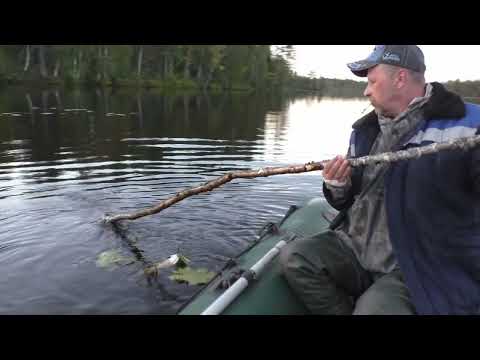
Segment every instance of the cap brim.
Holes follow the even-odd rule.
[[[368,74],[368,70],[377,65],[379,65],[375,62],[374,62],[366,60],[362,60],[360,61],[359,61],[347,64],[348,68],[352,71],[354,75],[361,77],[366,77]]]

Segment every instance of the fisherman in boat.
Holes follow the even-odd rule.
[[[337,156],[326,165],[323,174],[325,199],[340,213],[331,223],[329,231],[293,242],[281,254],[282,269],[289,285],[296,295],[312,314],[480,314],[480,147],[470,151],[454,150],[424,156],[418,159],[352,168],[343,156]],[[367,77],[368,81],[364,94],[375,109],[354,123],[347,158],[351,158],[412,148],[480,134],[480,106],[467,103],[439,83],[426,83],[424,75],[426,68],[421,48],[413,45],[377,45],[367,59],[348,64],[349,69],[358,77]]]

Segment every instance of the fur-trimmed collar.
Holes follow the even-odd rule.
[[[456,118],[463,118],[466,112],[464,103],[461,97],[454,93],[449,91],[441,84],[437,82],[432,82],[432,94],[430,100],[424,105],[423,110],[426,121],[435,118],[449,119]],[[368,124],[378,124],[378,117],[374,110],[354,123],[352,127],[355,129]]]

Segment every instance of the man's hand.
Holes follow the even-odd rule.
[[[335,180],[342,183],[349,181],[351,174],[351,167],[348,161],[341,155],[337,156],[326,164],[323,170],[323,175],[324,179],[328,181]]]

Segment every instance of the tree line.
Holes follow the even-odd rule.
[[[280,46],[274,53],[269,45],[0,45],[0,77],[4,82],[11,83],[26,81],[46,81],[54,84],[59,83],[71,84],[92,83],[109,86],[135,85],[186,88],[195,87],[205,89],[267,89],[287,86],[293,75],[290,64],[292,59],[293,45]]]
[[[39,82],[70,85],[89,84],[108,86],[137,86],[182,89],[196,88],[206,90],[281,90],[290,89],[319,92],[327,89],[342,93],[361,95],[362,82],[332,80],[299,76],[293,70],[293,63],[295,59],[295,50],[293,45],[283,45],[274,47],[270,45],[0,45],[0,81],[4,83]]]
[[[293,89],[302,90],[308,92],[316,92],[325,95],[337,97],[362,97],[366,86],[366,81],[341,80],[337,79],[317,78],[311,75],[309,77],[299,76],[293,76],[290,82]],[[443,82],[447,89],[454,92],[470,101],[476,102],[480,102],[480,81],[465,81],[455,80],[451,81]]]
[[[446,87],[450,90],[464,97],[480,98],[480,81],[464,81],[456,80],[454,81],[449,81],[445,83]]]
[[[283,45],[274,47],[270,45],[0,45],[0,84],[11,84],[29,82],[72,85],[91,84],[106,86],[135,86],[180,89],[224,90],[290,90],[304,92],[314,92],[334,96],[361,97],[365,86],[365,81],[329,79],[318,77],[313,73],[306,76],[298,76],[293,70],[293,63],[295,59],[295,50],[293,45]],[[480,97],[480,81],[461,82],[457,80],[445,83],[447,87],[465,97]]]

